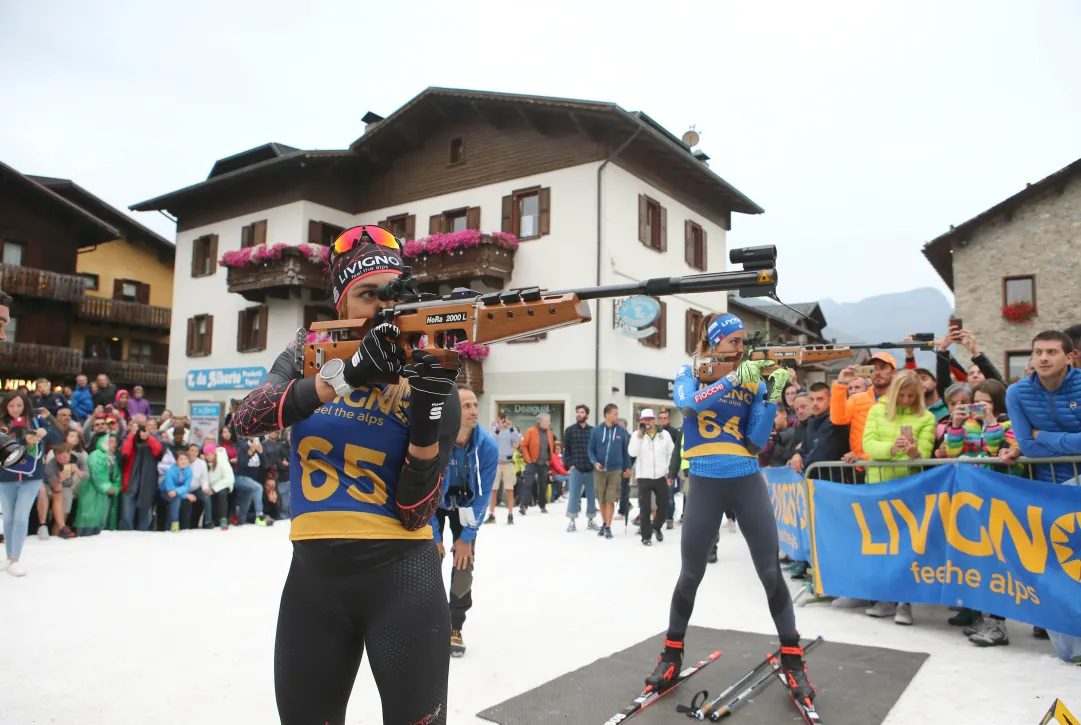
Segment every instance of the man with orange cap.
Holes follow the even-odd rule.
[[[847,384],[857,377],[856,371],[857,366],[846,367],[840,374],[831,391],[830,420],[835,425],[849,425],[850,453],[843,459],[850,463],[859,460],[868,460],[862,445],[864,430],[868,413],[879,397],[886,395],[893,376],[897,369],[896,360],[887,352],[879,352],[872,356],[869,362],[875,369],[870,378],[871,387],[866,391],[848,396]]]

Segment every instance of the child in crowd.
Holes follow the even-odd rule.
[[[562,460],[563,447],[560,442],[556,442],[554,446],[554,454],[550,458],[550,479],[552,483],[553,491],[552,501],[556,500],[559,496],[564,493],[569,481],[569,472]]]
[[[176,463],[167,471],[160,490],[167,501],[167,522],[171,531],[180,531],[179,516],[181,501],[190,493],[192,482],[192,472],[189,459],[186,450],[180,450],[175,454]]]
[[[217,520],[222,530],[228,530],[229,526],[228,517],[228,506],[229,496],[234,486],[234,474],[229,461],[229,456],[227,448],[208,443],[203,446],[203,454],[208,467],[208,477],[210,488],[212,492],[212,502],[213,518]]]
[[[192,480],[190,492],[185,496],[181,504],[181,516],[182,528],[194,527],[198,529],[198,521],[191,521],[192,506],[196,501],[201,502],[203,509],[203,528],[212,528],[214,524],[211,500],[212,492],[210,488],[208,462],[201,457],[201,449],[199,445],[192,443],[187,447],[187,455],[192,473]]]
[[[96,437],[96,449],[89,454],[87,464],[89,475],[88,483],[80,487],[79,501],[74,522],[76,534],[81,537],[97,535],[107,526],[112,530],[116,529],[119,506],[117,499],[122,483],[122,466],[117,454],[118,440],[116,434],[106,433]]]

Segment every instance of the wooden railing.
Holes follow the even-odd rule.
[[[85,281],[79,276],[14,265],[0,264],[0,289],[9,294],[76,302],[83,300],[85,289]]]
[[[110,381],[119,385],[139,385],[157,387],[165,387],[167,380],[167,365],[160,365],[131,361],[118,361],[102,359],[84,359],[81,372],[92,378],[101,373],[108,375]]]
[[[7,377],[18,377],[33,378],[44,375],[78,375],[82,370],[83,357],[81,351],[67,348],[26,343],[0,342],[0,369]]]
[[[286,249],[283,254],[282,258],[256,266],[232,267],[227,270],[227,287],[229,292],[236,293],[253,302],[264,302],[268,295],[283,294],[290,288],[305,288],[317,290],[324,290],[325,286],[324,278],[325,274],[323,266],[314,262],[297,249]]]
[[[479,246],[467,248],[448,254],[432,254],[409,258],[404,262],[411,266],[413,276],[422,284],[445,283],[468,285],[474,280],[479,280],[489,286],[502,290],[510,280],[513,273],[515,250],[508,249],[495,243],[491,237],[485,236]]]
[[[154,306],[130,301],[86,296],[80,303],[78,314],[81,319],[108,322],[124,326],[130,326],[169,330],[171,321],[171,308]]]

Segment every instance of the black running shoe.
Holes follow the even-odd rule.
[[[803,660],[804,651],[802,647],[791,647],[781,646],[781,663],[783,673],[793,694],[799,699],[813,701],[816,695],[816,691],[807,674],[806,664]]]
[[[665,639],[665,651],[658,657],[658,662],[651,674],[646,678],[645,683],[655,689],[660,689],[668,685],[677,678],[682,668],[683,650],[683,643]]]

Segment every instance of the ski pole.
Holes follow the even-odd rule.
[[[709,716],[712,721],[718,721],[722,718],[730,714],[760,688],[763,688],[776,679],[774,669],[770,667],[769,672],[764,675],[754,682],[731,701],[720,708],[712,712]],[[805,654],[822,641],[821,635],[804,648]],[[770,662],[767,656],[767,662]]]
[[[761,662],[739,680],[731,685],[709,702],[701,706],[694,714],[695,718],[699,720],[703,720],[712,713],[720,706],[721,701],[735,691],[754,676],[755,674],[765,666],[769,664],[768,658]],[[779,650],[773,654],[776,655]]]

